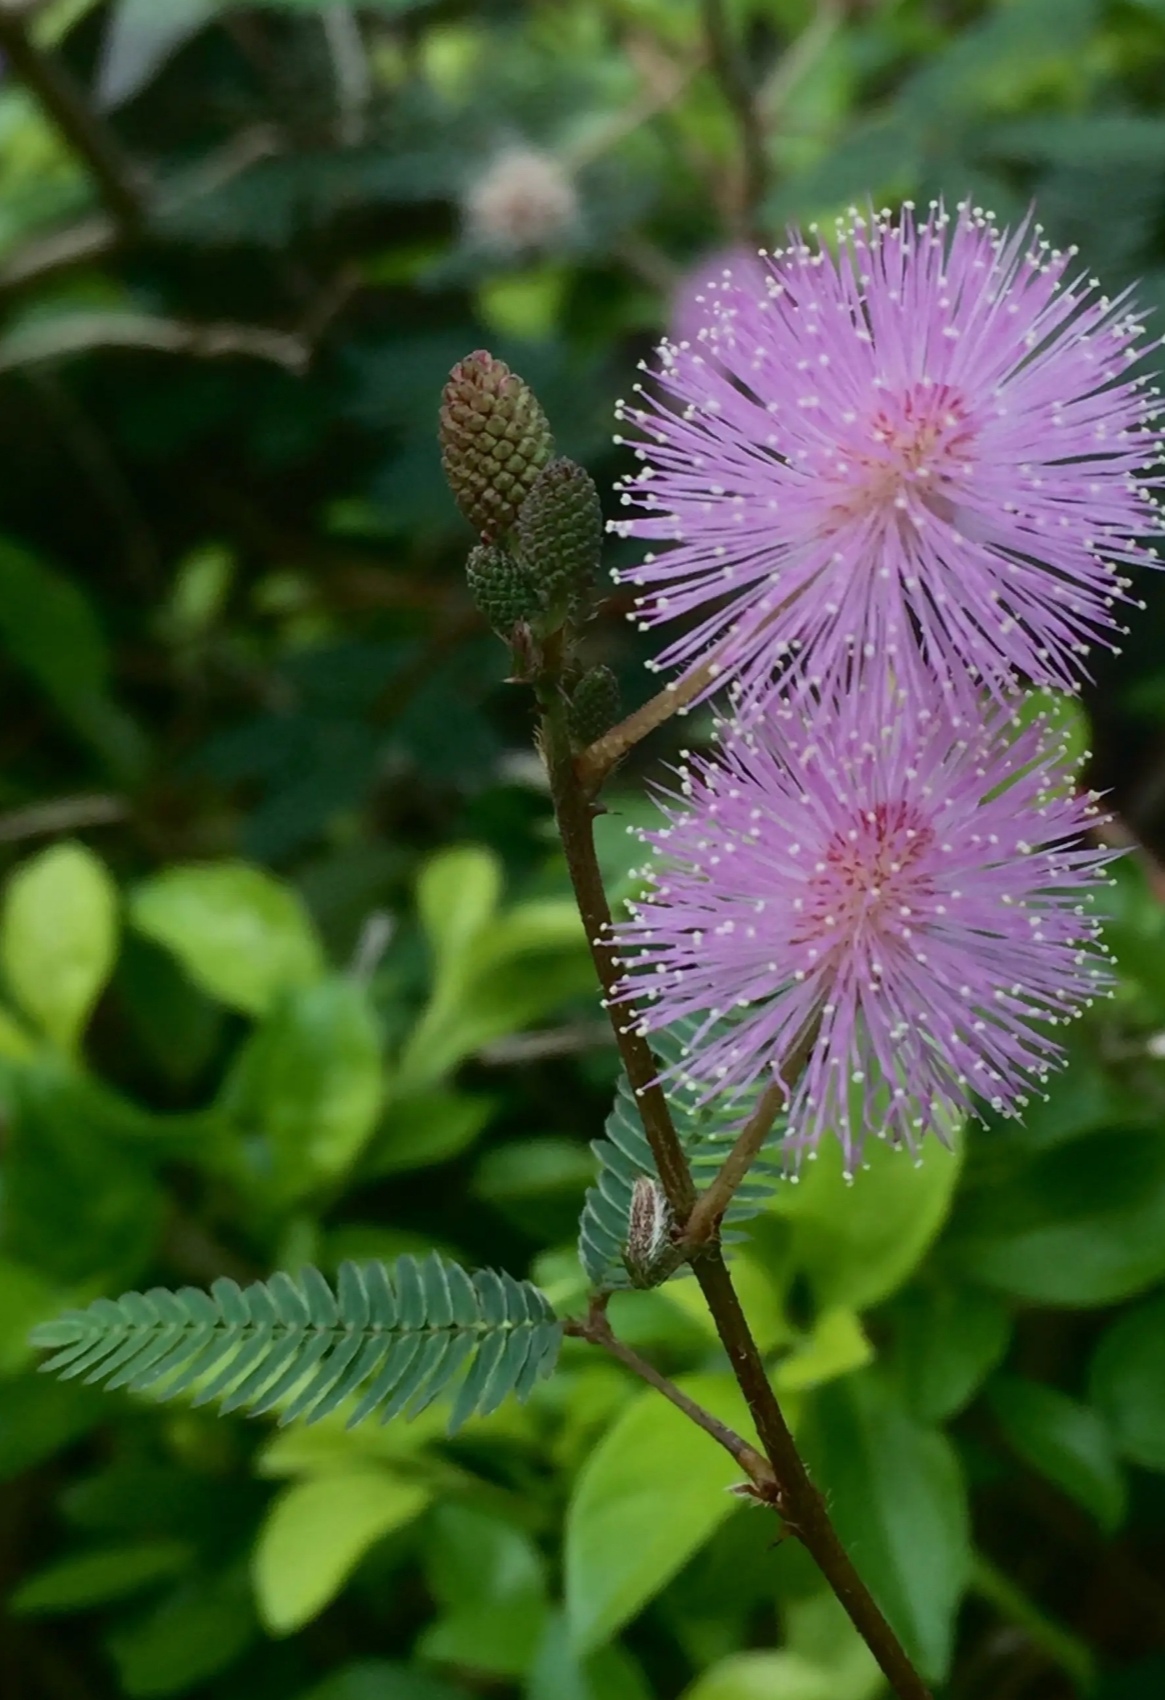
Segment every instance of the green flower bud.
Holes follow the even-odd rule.
[[[485,351],[476,351],[453,368],[443,393],[439,429],[443,468],[451,490],[463,514],[487,541],[499,541],[510,531],[533,484],[553,452],[553,441],[548,422],[532,390],[502,362]]]
[[[598,664],[585,671],[571,692],[567,710],[567,722],[571,740],[576,749],[583,750],[611,729],[620,717],[620,692],[615,675],[607,665]]]
[[[519,623],[535,623],[543,609],[543,599],[538,585],[527,564],[496,545],[480,544],[471,551],[466,566],[467,583],[474,602],[497,634],[506,640]]]
[[[520,512],[516,526],[519,555],[532,566],[545,592],[549,607],[565,619],[583,613],[590,601],[602,550],[603,523],[598,493],[593,480],[583,467],[564,457],[552,461],[541,470]]]

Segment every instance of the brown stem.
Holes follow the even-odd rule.
[[[696,1199],[696,1189],[662,1089],[658,1082],[659,1066],[639,1029],[635,1012],[615,999],[623,971],[613,943],[611,914],[595,852],[592,804],[578,782],[565,719],[564,704],[553,675],[554,657],[547,655],[548,677],[539,688],[542,707],[542,748],[547,765],[558,827],[574,892],[619,1049],[666,1196],[679,1223],[685,1223]]]
[[[736,1378],[748,1404],[758,1435],[779,1482],[777,1505],[789,1528],[812,1556],[900,1700],[931,1700],[930,1694],[891,1627],[862,1580],[829,1519],[823,1497],[810,1478],[774,1392],[718,1245],[713,1244],[693,1260],[693,1267]]]
[[[24,18],[7,7],[0,9],[0,50],[73,150],[83,160],[99,188],[107,208],[123,231],[134,231],[144,219],[145,203],[139,172],[122,150],[116,137],[91,108],[70,73],[56,56],[43,52],[29,36]]]
[[[577,758],[576,766],[578,781],[587,795],[594,795],[617,763],[643,738],[685,708],[708,687],[716,676],[714,663],[708,662],[666,687],[592,744]]]
[[[807,1473],[771,1385],[718,1244],[713,1237],[691,1262],[776,1480],[763,1495],[776,1508],[812,1556],[901,1700],[932,1700],[927,1689],[854,1566],[829,1519],[824,1500]],[[594,848],[592,804],[580,781],[571,752],[560,688],[561,650],[553,640],[546,648],[538,690],[542,711],[542,746],[569,873],[628,1077],[632,1084],[663,1187],[682,1231],[697,1204],[695,1187],[663,1093],[656,1081],[658,1067],[629,1007],[611,1001],[622,974],[611,936],[611,916]]]
[[[742,1130],[716,1176],[699,1197],[688,1219],[683,1236],[684,1245],[691,1251],[716,1236],[724,1213],[759,1153],[777,1116],[785,1106],[810,1056],[820,1023],[813,1021],[798,1041],[783,1065],[782,1073],[764,1091],[752,1116]]]
[[[772,1501],[777,1489],[776,1479],[769,1461],[733,1430],[693,1400],[638,1353],[615,1336],[601,1306],[593,1303],[586,1321],[568,1321],[564,1327],[567,1334],[601,1346],[612,1356],[660,1393],[728,1451],[746,1473],[763,1498]]]
[[[755,225],[756,212],[764,196],[768,175],[764,128],[759,109],[733,38],[724,0],[702,0],[703,29],[710,64],[724,98],[735,118],[740,138],[742,157],[741,212],[742,234],[753,240],[760,240]]]

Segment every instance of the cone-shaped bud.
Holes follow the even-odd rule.
[[[578,616],[589,604],[600,560],[603,532],[603,523],[598,493],[593,480],[583,467],[564,457],[546,464],[538,476],[520,512],[517,527],[518,551],[535,571],[547,597],[549,607],[564,618]]]
[[[670,1249],[673,1218],[666,1198],[656,1179],[642,1174],[636,1178],[630,1204],[624,1262],[633,1285],[642,1289],[658,1285],[662,1276],[665,1255]]]
[[[585,749],[612,728],[620,716],[620,693],[617,679],[609,667],[599,663],[585,671],[571,692],[567,712],[568,728],[573,745],[579,750]]]
[[[475,604],[498,635],[507,640],[518,623],[532,624],[540,617],[544,604],[540,589],[528,565],[497,545],[481,544],[471,550],[466,567],[467,584]]]
[[[443,392],[439,430],[443,468],[451,490],[463,514],[487,541],[499,541],[510,531],[533,484],[554,450],[548,421],[531,389],[503,362],[479,350],[455,365]]]

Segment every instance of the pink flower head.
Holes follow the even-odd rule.
[[[850,1169],[871,1132],[914,1150],[925,1131],[943,1134],[982,1097],[1004,1115],[1016,1115],[1061,1054],[1051,1030],[1080,1012],[1107,977],[1096,921],[1083,902],[1112,852],[1083,846],[1080,836],[1097,814],[1095,798],[1077,796],[1065,781],[1064,750],[1044,714],[1025,723],[999,704],[977,721],[956,722],[932,685],[929,710],[910,693],[872,683],[823,705],[772,701],[751,722],[723,729],[720,754],[681,771],[681,794],[662,798],[667,827],[641,834],[657,851],[645,897],[617,930],[627,972],[622,988],[648,1032],[687,1022],[685,1080],[703,1095],[740,1096],[780,1073],[804,1036],[817,1029],[808,1065],[790,1090],[789,1148],[814,1148],[827,1130],[839,1136]]]
[[[705,318],[696,338],[663,343],[654,394],[620,413],[637,425],[639,470],[624,485],[624,502],[640,511],[614,529],[665,546],[620,576],[643,589],[637,614],[644,628],[691,616],[654,665],[688,670],[709,661],[716,682],[735,678],[755,700],[787,664],[784,686],[816,685],[830,692],[855,655],[890,661],[904,684],[929,671],[950,694],[982,682],[998,693],[1019,673],[1036,683],[1074,690],[1092,641],[1111,642],[1129,583],[1121,569],[1156,559],[1136,538],[1163,532],[1149,473],[1163,442],[1147,377],[1130,373],[1141,325],[1124,297],[1109,301],[1093,278],[1069,276],[1075,250],[1053,251],[1033,225],[1000,233],[989,214],[961,204],[954,218],[936,202],[921,225],[908,202],[896,223],[887,211],[840,220],[836,250],[798,236],[769,259],[763,281],[740,269],[705,292]]]

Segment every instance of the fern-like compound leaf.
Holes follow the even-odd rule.
[[[399,1413],[413,1417],[448,1389],[455,1389],[451,1431],[475,1414],[487,1414],[511,1393],[523,1400],[556,1362],[562,1331],[545,1296],[533,1285],[487,1269],[470,1273],[432,1252],[422,1260],[403,1255],[393,1263],[342,1264],[335,1291],[314,1267],[243,1287],[223,1277],[206,1293],[194,1288],[127,1293],[116,1301],[102,1298],[36,1328],[32,1343],[53,1353],[40,1367],[63,1378],[145,1391],[164,1401],[189,1392],[195,1405],[217,1402],[223,1413],[243,1409],[254,1416],[281,1407],[280,1422],[319,1420],[354,1399],[349,1427],[376,1412],[382,1422]]]
[[[658,1182],[658,1172],[628,1080],[622,1075],[603,1138],[590,1144],[598,1165],[596,1183],[588,1190],[580,1222],[579,1256],[593,1287],[607,1291],[632,1285],[624,1261],[635,1182],[643,1175]],[[715,1176],[759,1098],[759,1088],[749,1095],[736,1095],[729,1104],[716,1098],[702,1103],[679,1090],[668,1094],[673,1121],[698,1187],[708,1184]],[[721,1238],[728,1247],[740,1240],[740,1224],[756,1214],[785,1172],[780,1149],[785,1132],[784,1120],[779,1118],[726,1213]],[[688,1029],[682,1024],[652,1036],[652,1047],[664,1072],[680,1071]]]

